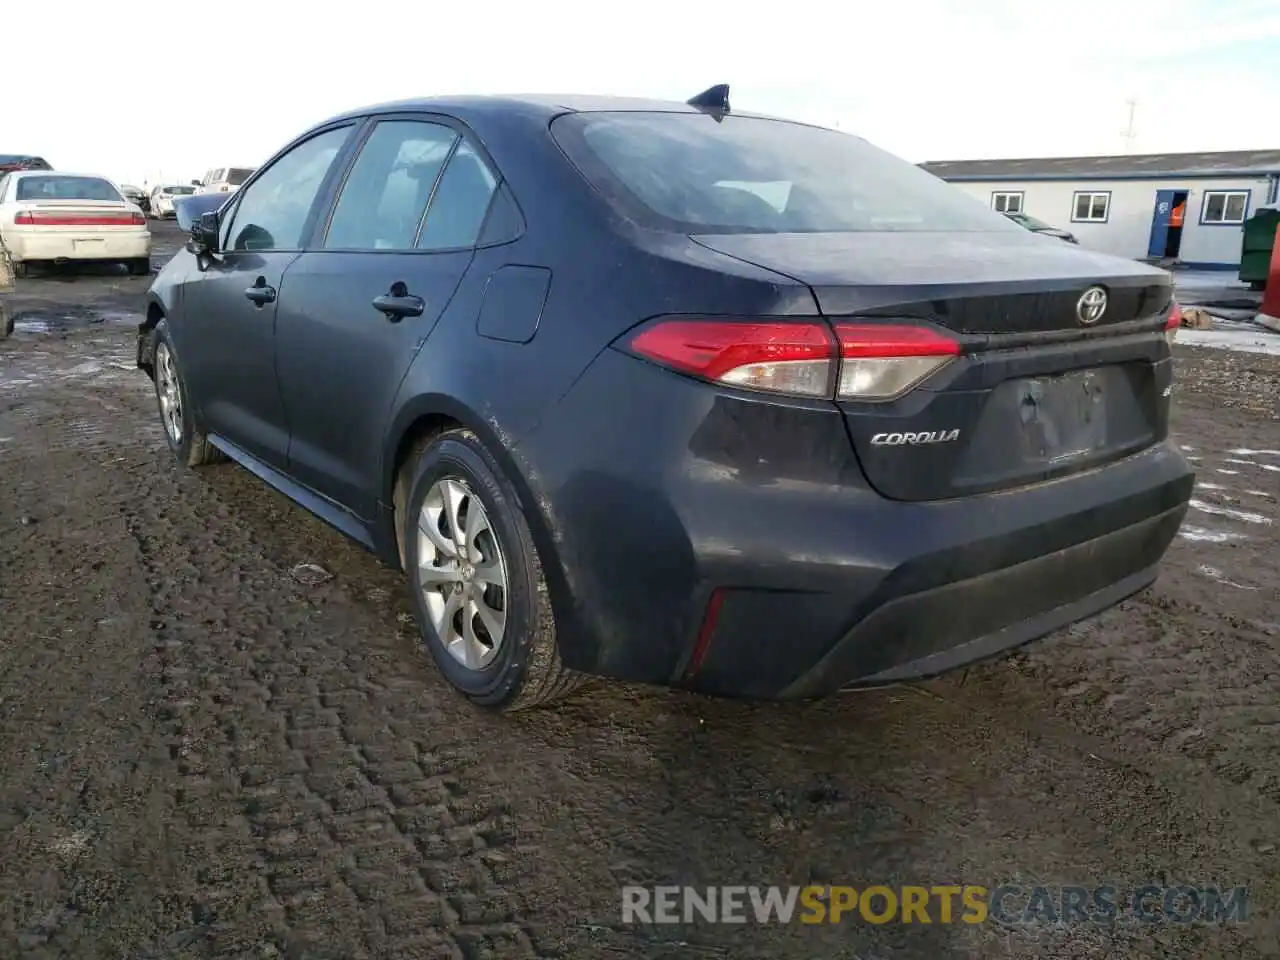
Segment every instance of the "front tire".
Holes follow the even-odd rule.
[[[196,467],[221,462],[227,458],[210,443],[195,423],[187,390],[166,324],[163,320],[155,329],[155,350],[153,366],[153,380],[162,424],[168,446],[180,462],[189,467]]]
[[[420,633],[434,661],[450,683],[476,705],[508,712],[547,705],[570,694],[581,683],[581,676],[564,668],[559,656],[555,619],[537,551],[516,492],[490,453],[470,429],[454,429],[436,436],[406,464],[408,494],[400,517],[404,563]]]

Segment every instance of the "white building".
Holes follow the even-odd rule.
[[[928,162],[920,166],[1003,212],[1020,212],[1075,235],[1083,247],[1136,259],[1173,260],[1193,269],[1238,268],[1241,254],[1242,224],[1259,205],[1276,202],[1280,193],[1280,150],[1035,159]],[[1182,225],[1177,225],[1180,204]]]

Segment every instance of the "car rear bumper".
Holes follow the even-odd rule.
[[[150,232],[142,229],[109,233],[41,232],[15,232],[5,235],[5,242],[14,261],[89,260],[125,260],[149,256],[151,247]]]
[[[818,695],[835,691],[925,679],[999,655],[1108,608],[1146,588],[1156,579],[1159,560],[1176,534],[1186,510],[1185,504],[1120,530],[1035,559],[936,588],[891,599],[853,627],[824,658],[780,692],[786,698]]]
[[[1102,610],[1149,585],[1187,510],[1195,475],[1176,447],[1166,441],[1105,467],[1008,492],[933,502],[889,501],[866,486],[838,413],[819,404],[789,408],[716,393],[629,358],[602,356],[517,453],[543,517],[542,551],[552,553],[562,574],[562,656],[569,667],[620,679],[680,686],[718,695],[784,700],[929,676],[993,656]]]

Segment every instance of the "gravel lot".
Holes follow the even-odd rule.
[[[0,346],[0,957],[615,958],[1265,957],[1280,954],[1280,357],[1181,347],[1175,430],[1202,472],[1197,502],[1156,586],[1117,609],[959,678],[810,705],[748,705],[625,686],[596,686],[558,710],[508,720],[480,714],[452,694],[418,649],[398,576],[235,466],[182,471],[165,449],[149,381],[133,368],[133,332],[147,280],[83,274],[24,280],[10,300],[19,330]],[[618,890],[624,883],[806,884],[1248,884],[1251,910],[1244,925],[1048,926],[1012,931],[988,924],[624,927]],[[334,575],[318,585],[298,582],[290,570],[311,561]],[[157,243],[176,250],[176,229],[159,226]]]

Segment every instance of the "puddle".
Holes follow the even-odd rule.
[[[72,307],[56,312],[36,310],[18,311],[12,315],[15,333],[50,334],[101,325],[137,325],[143,321],[142,314],[126,311],[119,311]]]

